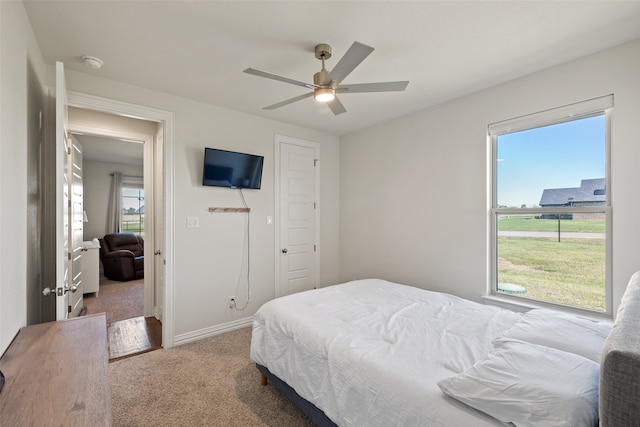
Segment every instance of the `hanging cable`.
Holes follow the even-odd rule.
[[[233,300],[233,305],[236,310],[241,311],[245,309],[248,305],[250,300],[251,291],[250,278],[250,218],[250,213],[248,210],[246,213],[246,230],[247,256],[247,262],[246,275],[247,289],[246,302],[242,307],[238,307],[237,300]],[[249,208],[246,202],[241,188],[238,188],[239,192],[244,208]]]

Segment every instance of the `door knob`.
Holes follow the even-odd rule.
[[[287,250],[289,249],[285,248],[280,251],[284,254],[285,254],[289,251]]]
[[[154,253],[154,255],[159,255],[161,254],[161,250],[156,250]]]
[[[72,285],[74,286],[62,288],[58,288],[58,295],[61,296],[65,293],[69,292],[74,293],[79,289],[78,285]],[[47,287],[43,289],[42,294],[45,296],[49,296],[53,291],[51,288]]]

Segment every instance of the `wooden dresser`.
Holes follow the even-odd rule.
[[[6,378],[6,383],[0,394],[0,426],[111,426],[110,392],[108,378],[108,352],[106,320],[105,313],[80,317],[58,322],[52,322],[23,327],[0,360],[0,367]]]

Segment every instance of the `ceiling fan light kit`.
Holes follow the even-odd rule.
[[[314,84],[308,83],[247,67],[244,72],[250,74],[283,82],[307,88],[314,91],[265,107],[263,109],[272,110],[312,96],[316,101],[326,103],[335,115],[345,113],[346,109],[337,97],[335,93],[354,93],[404,91],[409,81],[384,82],[346,85],[341,87],[340,83],[372,52],[374,48],[355,41],[330,72],[325,69],[325,60],[331,58],[332,52],[331,46],[327,44],[318,44],[315,48],[315,57],[323,62],[320,72],[314,74]]]
[[[319,87],[321,88],[316,88],[314,91],[314,97],[316,101],[325,103],[328,102],[333,101],[335,98],[335,89],[329,87],[325,88],[326,87]]]

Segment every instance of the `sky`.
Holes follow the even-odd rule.
[[[133,208],[134,210],[138,210],[142,206],[144,206],[144,198],[141,200],[138,199],[139,191],[143,197],[144,195],[144,191],[140,189],[123,188],[122,193],[123,197],[122,202],[122,208],[125,209]]]
[[[544,189],[579,187],[582,179],[606,178],[605,115],[597,116],[499,136],[497,144],[497,198],[499,206],[518,207],[524,204],[528,207],[538,206]]]

